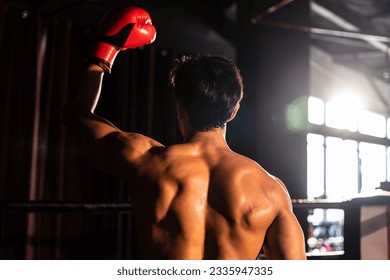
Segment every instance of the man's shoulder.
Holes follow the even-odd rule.
[[[258,185],[264,192],[270,193],[280,193],[280,191],[288,191],[282,180],[272,174],[265,169],[261,164],[254,160],[248,157],[236,153],[238,159],[235,164],[239,167],[236,170],[237,174],[242,177],[242,174],[246,174],[247,178],[249,177],[250,181]]]
[[[268,179],[273,180],[275,177],[270,174],[261,164],[253,159],[241,154],[235,152],[231,152],[231,155],[226,159],[223,160],[232,164],[236,165],[238,168],[237,170],[243,169],[249,171],[247,172],[252,172],[261,176],[265,179]]]

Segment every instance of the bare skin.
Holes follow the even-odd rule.
[[[185,111],[178,103],[177,109],[179,124],[185,143],[167,147],[148,137],[135,133],[123,132],[108,121],[93,113],[99,98],[103,75],[102,69],[94,65],[90,65],[82,82],[79,93],[65,111],[65,121],[68,128],[87,149],[87,155],[97,168],[128,182],[133,210],[137,226],[139,245],[142,257],[148,259],[256,259],[262,248],[267,259],[305,259],[304,239],[301,228],[292,211],[291,201],[286,188],[282,182],[268,173],[255,162],[232,151],[225,140],[226,127],[205,132],[200,132],[192,129]],[[233,119],[239,108],[238,104],[230,120]]]

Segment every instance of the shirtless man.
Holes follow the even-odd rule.
[[[226,124],[234,118],[239,108],[243,93],[242,79],[236,66],[227,58],[208,56],[184,57],[177,61],[169,77],[177,99],[177,118],[184,142],[180,144],[166,146],[146,136],[131,132],[124,132],[105,119],[93,113],[99,99],[104,73],[110,71],[117,51],[140,46],[153,42],[156,35],[148,14],[138,7],[112,12],[103,22],[100,29],[106,32],[104,40],[109,41],[113,34],[132,21],[132,27],[124,41],[112,40],[118,45],[114,48],[105,43],[97,43],[97,47],[90,52],[92,57],[75,99],[68,102],[64,114],[66,126],[84,148],[87,156],[96,167],[105,172],[131,183],[129,187],[141,255],[146,259],[256,259],[262,250],[266,259],[305,259],[304,239],[301,228],[292,211],[292,206],[287,189],[281,181],[268,173],[257,163],[232,151],[225,140]]]

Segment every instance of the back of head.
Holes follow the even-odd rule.
[[[224,127],[234,110],[236,105],[242,98],[243,87],[242,78],[238,69],[229,59],[219,56],[184,56],[177,60],[170,74],[170,81],[175,93],[177,99],[184,107],[188,114],[192,127],[200,131],[206,131]]]

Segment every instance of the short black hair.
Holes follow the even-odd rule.
[[[230,59],[222,56],[197,55],[195,56],[183,56],[175,61],[169,76],[170,83],[173,87],[174,92],[177,99],[184,107],[188,113],[190,122],[193,127],[201,132],[224,127],[226,123],[231,116],[237,103],[242,99],[243,93],[243,84],[242,77],[238,68]]]

